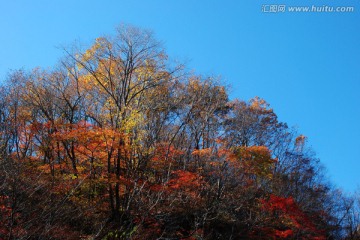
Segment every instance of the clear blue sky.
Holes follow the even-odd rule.
[[[221,75],[225,81],[232,85],[231,96],[244,99],[260,96],[269,102],[280,118],[291,126],[296,126],[300,132],[309,137],[309,142],[328,170],[328,174],[335,184],[347,191],[354,191],[360,184],[360,39],[360,0],[235,0],[231,1],[217,0],[137,0],[133,1],[47,0],[42,1],[14,0],[8,1],[0,0],[0,77],[4,78],[8,70],[21,68],[30,69],[37,66],[52,67],[63,53],[55,47],[76,40],[89,43],[92,39],[105,34],[112,34],[119,23],[128,23],[153,30],[159,40],[163,41],[170,56],[182,60],[189,60],[189,67],[203,74]],[[289,6],[355,6],[355,13],[261,13],[261,7],[265,4],[285,4]]]

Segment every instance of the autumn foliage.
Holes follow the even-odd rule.
[[[229,100],[226,89],[217,79],[191,75],[185,72],[184,67],[171,62],[163,49],[150,32],[132,27],[121,27],[115,36],[98,38],[88,49],[65,50],[65,56],[56,68],[46,71],[36,69],[31,72],[17,71],[11,73],[0,89],[0,239],[315,239],[338,239],[356,235],[354,222],[350,223],[352,206],[346,198],[323,179],[319,162],[306,144],[306,137],[298,134],[281,122],[265,100],[255,97],[249,101]]]

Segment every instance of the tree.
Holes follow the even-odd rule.
[[[258,97],[247,101],[229,100],[226,88],[219,79],[186,73],[182,65],[173,64],[151,32],[134,27],[120,26],[113,37],[100,37],[87,49],[65,50],[65,55],[56,67],[46,71],[35,69],[31,72],[19,71],[13,72],[0,87],[0,239],[78,239],[261,239],[356,239],[358,235],[359,214],[357,196],[349,197],[329,184],[323,173],[323,168],[313,152],[307,145],[307,138],[279,121],[274,111],[266,101]]]

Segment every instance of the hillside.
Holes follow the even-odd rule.
[[[307,143],[307,137],[297,132],[278,119],[276,113],[264,99],[256,97],[250,100],[229,99],[227,89],[220,79],[192,74],[186,71],[186,67],[173,62],[151,32],[133,27],[121,27],[110,37],[100,37],[86,50],[75,47],[64,50],[64,57],[50,70],[35,69],[29,72],[22,70],[12,72],[0,88],[0,239],[319,239],[356,239],[359,220],[355,199],[345,195],[331,185],[325,177],[323,167]]]

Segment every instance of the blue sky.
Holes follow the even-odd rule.
[[[269,102],[281,120],[297,128],[300,132],[309,137],[309,142],[325,166],[332,181],[346,191],[354,191],[360,184],[359,172],[360,165],[360,0],[235,0],[231,1],[197,0],[182,0],[92,1],[48,0],[40,1],[14,0],[10,1],[0,0],[0,7],[0,77],[4,78],[9,70],[21,68],[30,69],[37,66],[52,67],[63,54],[57,46],[69,44],[76,40],[89,43],[96,37],[114,33],[114,28],[122,22],[153,30],[159,40],[163,41],[170,56],[177,59],[187,61],[190,69],[194,69],[197,73],[220,76],[231,85],[231,97],[245,99],[260,96]],[[351,13],[261,13],[262,5],[283,4],[287,6],[353,6],[356,10]]]

